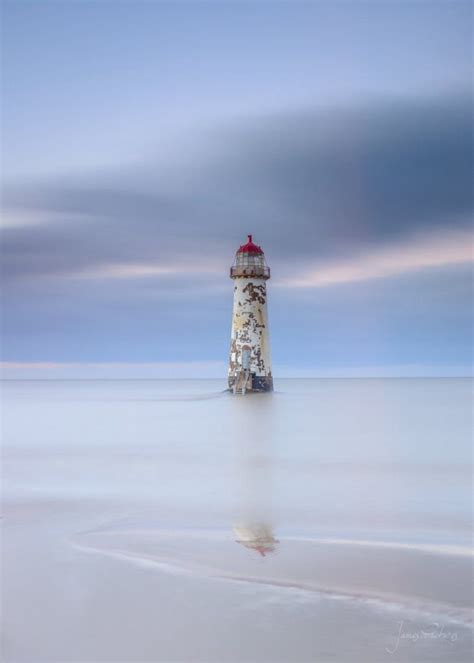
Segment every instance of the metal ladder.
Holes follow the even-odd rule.
[[[250,375],[250,371],[251,370],[247,369],[239,372],[236,380],[233,386],[233,391],[234,395],[238,393],[245,394],[248,386]]]

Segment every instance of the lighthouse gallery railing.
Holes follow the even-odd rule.
[[[235,265],[230,268],[230,278],[243,277],[251,277],[269,279],[270,277],[270,268],[267,266],[247,266],[249,267],[235,266]]]

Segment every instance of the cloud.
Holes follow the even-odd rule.
[[[471,231],[445,231],[421,236],[402,244],[390,245],[373,250],[349,260],[320,265],[298,276],[284,280],[277,281],[278,284],[290,287],[315,287],[319,288],[335,285],[391,277],[423,269],[441,267],[473,262],[473,242],[474,236]]]
[[[71,278],[96,280],[123,279],[140,279],[154,277],[178,277],[193,276],[207,274],[222,276],[222,273],[218,269],[214,269],[197,264],[177,265],[172,263],[168,264],[156,264],[155,263],[111,263],[94,268],[87,268],[75,272],[71,272],[67,275]]]
[[[424,100],[390,100],[359,108],[295,111],[244,120],[211,133],[205,148],[189,151],[190,158],[182,157],[179,168],[165,167],[159,158],[109,173],[86,174],[75,182],[63,177],[41,183],[20,183],[4,193],[6,213],[41,217],[41,223],[22,227],[18,223],[4,229],[4,277],[13,279],[81,273],[112,274],[117,265],[133,279],[141,263],[144,271],[175,269],[185,271],[226,270],[233,252],[248,232],[252,231],[284,278],[294,271],[294,262],[309,268],[315,260],[344,260],[364,249],[368,251],[432,229],[464,228],[469,224],[472,207],[471,175],[472,159],[470,95],[456,95]]]

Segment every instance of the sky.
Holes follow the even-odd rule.
[[[453,0],[275,2],[43,1],[2,1],[2,356],[4,377],[225,377],[230,335],[232,284],[227,274],[236,250],[250,232],[263,249],[273,274],[268,284],[270,329],[275,377],[467,375],[472,364],[472,3]]]

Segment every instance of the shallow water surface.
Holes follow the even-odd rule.
[[[219,381],[12,381],[3,384],[4,581],[3,585],[4,659],[11,662],[184,661],[469,661],[472,652],[471,459],[471,382],[464,379],[321,380],[278,380],[275,393],[232,397]]]

